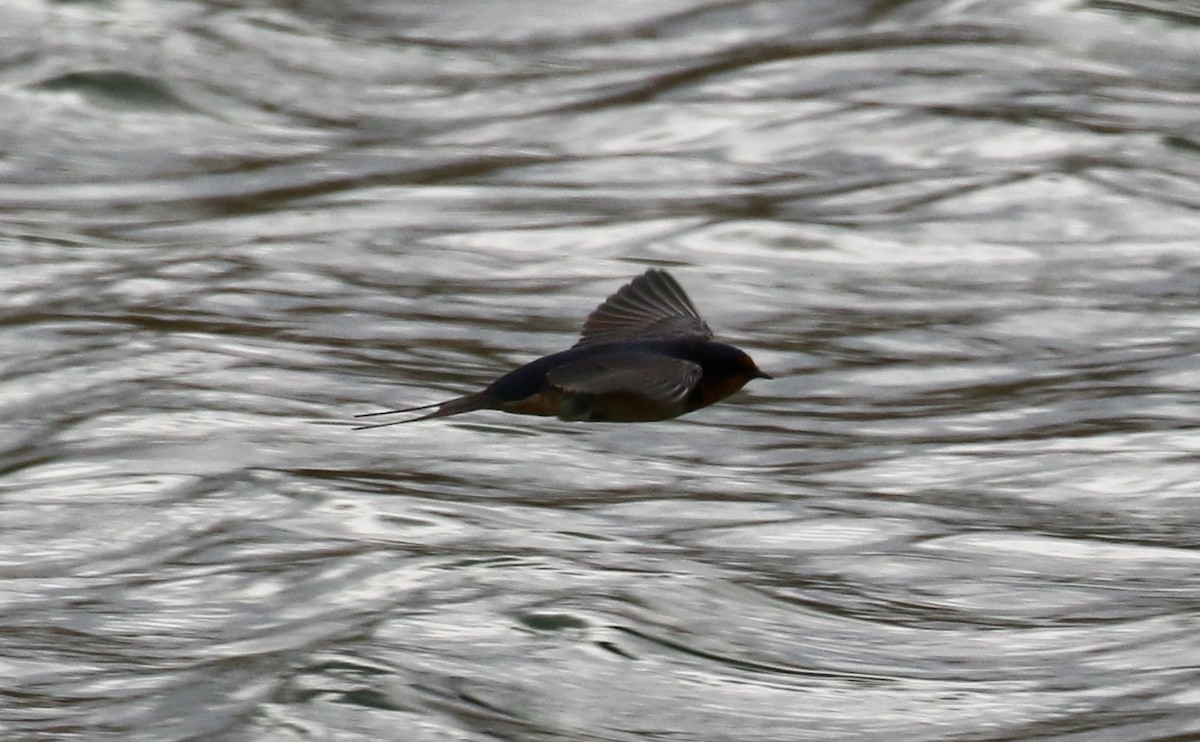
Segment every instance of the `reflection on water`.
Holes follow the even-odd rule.
[[[1061,4],[1019,3],[630,4],[626,8],[489,4],[250,7],[16,3],[1,30],[0,150],[3,154],[0,355],[0,731],[14,739],[647,739],[1161,739],[1196,735],[1198,465],[1194,427],[1200,323],[1196,25],[1185,11],[1147,2]],[[722,339],[746,348],[776,379],[680,421],[636,426],[582,425],[493,414],[352,434],[351,415],[384,405],[423,404],[477,388],[509,368],[571,343],[594,302],[649,265],[670,266]]]

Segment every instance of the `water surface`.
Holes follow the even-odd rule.
[[[1200,341],[1200,39],[1195,12],[1154,2],[745,2],[448,4],[41,3],[9,2],[0,55],[0,730],[7,739],[1167,740],[1200,735],[1200,463],[1195,425]],[[348,430],[353,414],[471,392],[517,364],[571,345],[588,310],[647,265],[670,269],[724,340],[746,348],[775,378],[683,420],[635,426],[583,425],[489,413],[367,432]]]

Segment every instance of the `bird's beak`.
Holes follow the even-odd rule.
[[[756,369],[756,374],[751,378],[761,378],[770,380],[774,378],[774,377],[759,369]]]

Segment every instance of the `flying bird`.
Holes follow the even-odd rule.
[[[567,421],[617,422],[644,422],[670,419],[713,404],[741,389],[752,378],[770,379],[742,349],[712,341],[712,332],[682,288],[664,269],[649,269],[613,294],[588,316],[579,340],[572,348],[543,357],[501,376],[479,392],[428,405],[360,414],[357,418],[433,410],[417,418],[359,426],[359,430],[456,415],[477,410],[498,410],[515,414],[554,416]]]

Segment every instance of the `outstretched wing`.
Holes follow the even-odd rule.
[[[682,288],[665,270],[651,269],[630,282],[604,301],[586,320],[581,336],[575,347],[620,341],[683,338],[709,339],[713,334]]]
[[[567,392],[585,395],[626,394],[647,398],[667,404],[681,402],[694,389],[702,374],[702,368],[697,364],[686,360],[646,354],[629,353],[606,356],[601,359],[586,359],[565,364],[548,372],[547,381],[553,386]]]

